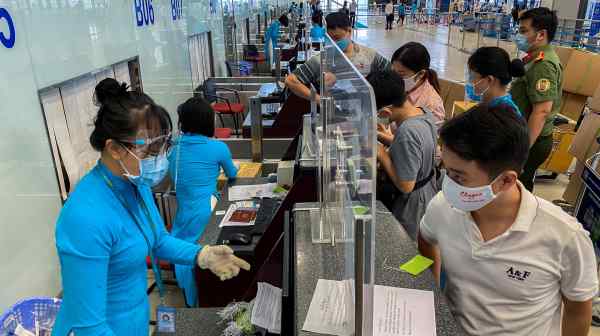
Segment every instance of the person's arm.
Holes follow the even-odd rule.
[[[311,90],[304,84],[300,81],[296,75],[292,73],[286,77],[285,82],[286,87],[288,88],[295,94],[299,97],[308,100],[310,100],[311,94]]]
[[[562,336],[587,336],[588,334],[592,319],[592,299],[582,302],[572,301],[564,297],[563,300],[564,307],[562,321]]]
[[[417,238],[418,249],[420,254],[434,261],[432,268],[432,272],[439,286],[440,283],[441,269],[441,255],[437,238],[437,230],[440,224],[439,221],[432,219],[441,215],[434,213],[437,211],[436,206],[439,196],[437,196],[429,202],[427,209],[420,223]]]
[[[527,94],[532,106],[532,111],[528,121],[530,142],[530,146],[533,146],[543,129],[545,122],[552,113],[553,105],[554,100],[562,95],[562,91],[560,85],[560,79],[561,69],[556,67],[556,65],[547,61],[540,61],[531,68],[526,75],[528,84],[527,90]]]
[[[224,171],[226,176],[231,180],[236,178],[238,170],[237,169],[233,161],[231,152],[230,151],[226,144],[222,142],[219,142],[220,145],[222,145],[222,156],[220,162],[219,160],[219,164],[223,169]]]
[[[113,238],[108,229],[102,225],[99,214],[91,215],[86,211],[78,211],[78,213],[72,213],[64,218],[60,218],[57,224],[56,235],[56,243],[61,265],[62,285],[65,303],[69,302],[69,321],[73,324],[66,327],[71,329],[77,336],[111,336],[115,335],[107,322],[106,312],[107,308],[107,289],[108,267]]]
[[[432,272],[437,283],[440,284],[441,266],[441,258],[438,246],[427,241],[423,236],[420,229],[419,231],[417,240],[419,253],[423,256],[428,258],[434,261],[434,264],[432,266]]]
[[[545,101],[538,103],[534,103],[532,107],[532,112],[529,118],[528,123],[529,132],[530,148],[535,143],[541,132],[548,117],[552,111],[553,101]]]
[[[396,173],[396,168],[395,168],[390,156],[387,152],[382,144],[378,144],[378,152],[377,157],[383,170],[384,170],[394,185],[401,191],[405,193],[409,193],[413,191],[415,186],[416,182],[415,180],[401,180]]]
[[[562,335],[567,336],[586,336],[591,322],[592,312],[592,299],[598,294],[598,279],[596,269],[596,259],[593,245],[589,237],[589,233],[580,227],[577,231],[573,232],[572,236],[561,252],[559,257],[560,275],[560,288],[563,299],[564,307],[562,329]],[[570,219],[575,223],[576,219]],[[579,225],[577,222],[572,225]]]

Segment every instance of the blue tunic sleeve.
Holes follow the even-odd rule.
[[[221,167],[222,167],[224,171],[226,176],[230,179],[235,179],[237,175],[237,169],[234,164],[232,159],[232,155],[227,145],[219,141],[219,145],[221,146],[219,163]]]
[[[65,307],[66,318],[70,321],[70,325],[64,325],[65,328],[73,328],[70,330],[57,331],[66,335],[69,331],[73,331],[77,336],[110,336],[115,335],[108,325],[106,317],[108,267],[111,248],[115,237],[99,214],[91,207],[87,208],[85,205],[69,204],[70,210],[64,211],[58,221],[56,229],[56,242],[61,264],[62,280],[64,296],[69,298],[69,307]]]

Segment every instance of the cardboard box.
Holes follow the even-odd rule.
[[[593,112],[587,114],[584,118],[577,132],[569,149],[569,152],[579,160],[584,161],[592,155],[600,150],[600,144],[598,144],[597,139],[600,134],[600,114],[594,113]]]
[[[571,175],[569,183],[567,186],[563,195],[563,199],[572,205],[575,205],[579,195],[581,193],[583,186],[583,182],[581,177],[583,172],[584,167],[584,163],[578,160],[576,165],[575,172]]]
[[[452,118],[452,113],[455,100],[456,101],[464,101],[465,97],[465,88],[463,83],[443,79],[439,79],[440,85],[441,90],[440,95],[444,103],[444,107],[446,115],[446,120]]]
[[[588,99],[588,96],[579,95],[566,92],[563,92],[561,106],[559,113],[564,116],[576,122],[579,118],[582,113]]]
[[[565,68],[569,61],[572,53],[575,49],[567,47],[558,46],[554,46],[555,51],[557,54],[563,66],[563,70]]]
[[[450,117],[454,117],[459,115],[467,111],[473,107],[478,105],[477,104],[477,103],[469,101],[455,101],[453,105],[452,112],[452,116]]]
[[[239,162],[239,169],[237,174],[237,178],[251,178],[260,177],[262,170],[262,163],[246,162]],[[220,190],[227,184],[227,178],[224,173],[221,173],[218,179],[217,189]]]
[[[567,64],[562,66],[564,70],[563,73],[563,90],[572,93],[574,93],[590,97],[593,96],[600,84],[600,55],[593,53],[575,49],[572,52]]]
[[[599,86],[593,96],[589,99],[588,104],[589,108],[593,111],[599,112],[600,114],[600,86]]]

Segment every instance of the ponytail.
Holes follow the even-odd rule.
[[[431,85],[432,85],[436,92],[439,94],[441,93],[441,89],[437,73],[435,70],[431,69],[427,69],[426,72],[427,79],[430,84]]]

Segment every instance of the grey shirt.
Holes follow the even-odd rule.
[[[430,110],[422,108],[425,114],[405,120],[396,129],[389,151],[397,176],[400,180],[421,182],[427,179],[434,168],[434,157],[437,140],[437,131],[433,115]],[[435,175],[426,185],[407,194],[400,192],[394,203],[392,211],[397,220],[402,224],[412,238],[416,240],[419,224],[429,202],[437,192]]]
[[[388,69],[389,65],[389,61],[376,51],[373,49],[352,42],[354,50],[353,56],[349,58],[352,63],[365,78],[370,72],[377,71],[382,71]],[[320,54],[317,54],[308,59],[305,63],[298,66],[293,73],[298,79],[301,82],[309,88],[311,83],[318,92],[320,89],[320,81],[321,73]]]

